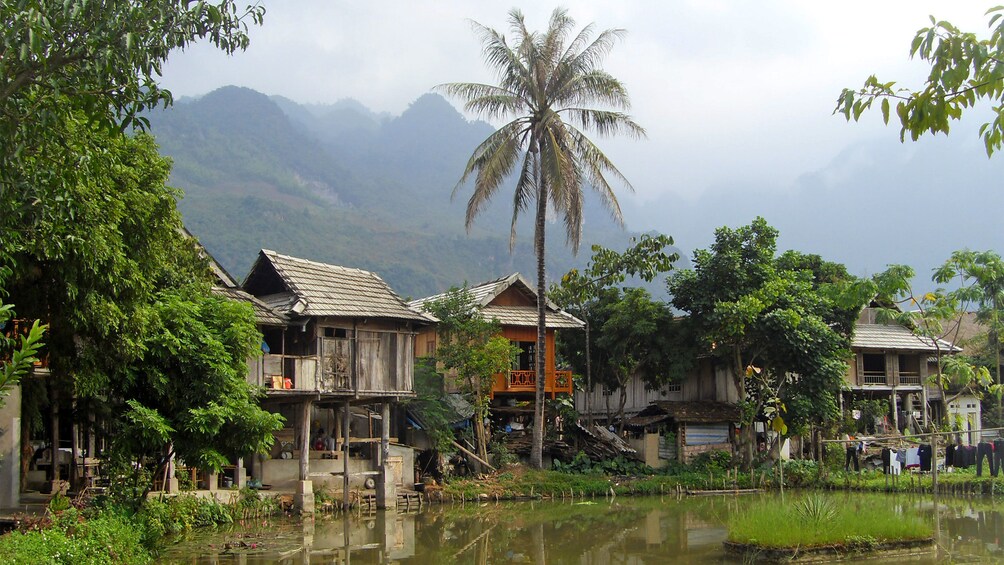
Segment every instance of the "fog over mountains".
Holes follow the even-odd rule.
[[[658,229],[674,235],[678,245],[688,252],[711,243],[713,226],[747,224],[754,215],[761,215],[781,231],[780,247],[819,254],[828,259],[846,264],[853,275],[866,276],[882,271],[890,264],[908,264],[918,272],[916,284],[922,288],[931,287],[930,275],[955,249],[1003,250],[1004,234],[999,219],[1004,207],[1004,156],[988,158],[976,133],[980,124],[971,122],[957,126],[950,137],[925,138],[917,142],[900,143],[895,128],[889,128],[884,137],[849,147],[823,169],[801,176],[794,186],[761,186],[739,183],[713,189],[692,200],[668,196],[642,204],[629,200],[625,205],[629,225],[636,229]]]
[[[532,219],[529,215],[519,225],[520,238],[514,254],[508,253],[511,191],[503,191],[466,234],[463,214],[471,187],[462,188],[452,201],[450,195],[472,149],[493,130],[487,123],[468,121],[438,94],[421,95],[399,116],[377,114],[352,99],[328,105],[306,105],[281,97],[270,97],[246,88],[225,87],[196,99],[183,99],[172,108],[149,115],[162,152],[174,160],[172,183],[186,193],[179,205],[188,226],[231,273],[241,279],[261,247],[321,261],[374,270],[405,296],[423,296],[466,281],[474,283],[518,270],[533,278]],[[744,225],[760,214],[781,231],[780,249],[795,249],[845,263],[853,274],[870,276],[894,262],[913,265],[925,285],[931,269],[957,248],[1000,249],[1004,240],[995,220],[1004,203],[1001,181],[1004,161],[987,158],[971,123],[951,135],[902,145],[891,127],[886,136],[847,149],[823,169],[801,176],[794,186],[758,186],[743,178],[688,199],[684,186],[647,201],[628,193],[620,193],[628,231],[618,228],[594,198],[587,209],[581,252],[574,258],[565,244],[563,224],[553,220],[548,226],[548,275],[553,281],[570,267],[586,263],[593,242],[623,250],[632,234],[653,230],[671,235],[685,253],[710,244],[715,227]]]

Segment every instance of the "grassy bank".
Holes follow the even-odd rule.
[[[860,499],[848,504],[839,504],[818,494],[810,493],[786,501],[768,500],[746,509],[729,520],[729,541],[764,548],[802,548],[834,545],[861,549],[880,542],[929,539],[933,534],[933,528],[919,516],[908,513],[899,513],[885,500]]]
[[[185,495],[170,498],[147,500],[137,512],[110,501],[99,501],[93,506],[74,505],[64,497],[55,496],[45,515],[33,518],[26,517],[13,532],[0,536],[0,555],[4,564],[125,564],[153,562],[159,545],[169,536],[197,528],[230,524],[246,518],[255,518],[276,512],[275,500],[259,497],[255,491],[241,491],[229,505],[214,500]]]

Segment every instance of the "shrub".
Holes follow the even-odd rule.
[[[77,564],[81,563],[114,565],[121,564],[148,563],[152,558],[141,542],[141,534],[132,524],[118,516],[109,515],[89,520],[81,520],[76,512],[71,509],[56,518],[50,528],[26,532],[14,532],[0,537],[0,555],[4,556],[4,562],[14,564]]]

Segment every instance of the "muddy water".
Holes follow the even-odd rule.
[[[737,559],[724,553],[721,546],[726,537],[728,516],[762,499],[758,496],[718,497],[620,498],[609,500],[433,505],[415,513],[377,513],[372,515],[320,516],[313,520],[256,522],[214,532],[200,532],[170,544],[160,556],[160,562],[201,564],[222,563],[256,564],[399,563],[564,563],[584,565],[615,563],[734,563]],[[939,499],[937,514],[931,498],[899,495],[880,498],[903,513],[920,513],[937,528],[941,554],[911,563],[975,563],[1004,562],[1004,507],[987,500]],[[850,503],[856,497],[881,495],[831,494],[837,503]],[[884,563],[873,559],[867,563]]]

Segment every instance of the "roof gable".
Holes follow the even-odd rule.
[[[243,284],[247,291],[255,295],[263,297],[263,301],[275,308],[300,316],[325,316],[359,318],[384,318],[428,322],[429,318],[409,308],[399,296],[377,275],[368,271],[317,262],[283,255],[271,250],[263,249]]]
[[[510,275],[468,287],[468,291],[475,303],[482,307],[482,311],[486,318],[497,318],[502,325],[532,327],[537,326],[537,294],[533,286],[517,272]],[[547,328],[580,328],[584,326],[583,322],[559,308],[548,300],[546,322]],[[442,299],[448,293],[442,293],[409,302],[409,307],[423,312],[426,304]]]

